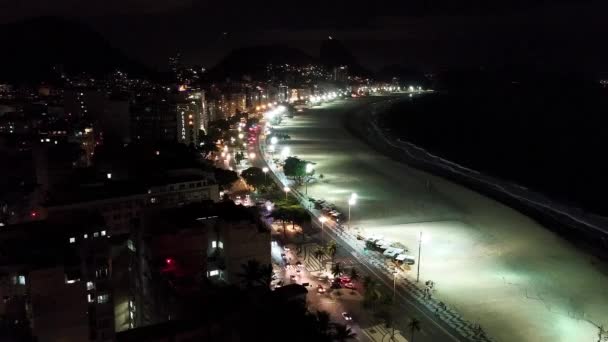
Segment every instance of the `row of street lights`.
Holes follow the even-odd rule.
[[[430,239],[430,235],[420,232],[418,242],[419,246],[418,247],[417,269],[416,282],[419,282],[420,276],[420,271],[422,248],[422,244],[427,243]],[[350,231],[351,213],[352,209],[351,208],[357,204],[358,194],[353,192],[348,199],[348,221],[347,226]],[[321,224],[321,243],[324,243],[324,225],[328,220],[328,218],[324,216],[320,216],[319,221]],[[281,150],[281,156],[283,159],[287,159],[291,153],[289,146],[284,146]],[[397,273],[395,269],[393,273],[393,302],[395,302],[396,292],[396,279]],[[273,153],[278,143],[278,138],[274,136],[270,138],[271,150]],[[314,164],[308,163],[305,170],[306,175],[310,175],[314,170]],[[285,193],[285,198],[287,201],[288,194],[291,190],[287,185],[282,189]],[[265,167],[261,170],[264,172],[266,182],[266,177],[269,167]],[[305,180],[305,194],[307,195],[308,180]]]

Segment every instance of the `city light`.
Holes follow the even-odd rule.
[[[274,145],[278,143],[278,138],[274,136],[272,137],[271,137],[270,141],[272,145]]]
[[[281,152],[281,156],[285,159],[290,155],[290,148],[287,146],[283,147],[283,148]]]
[[[306,170],[305,170],[307,174],[313,173],[312,172],[314,169],[314,165],[310,163],[309,163],[307,164],[306,165]]]
[[[286,186],[283,188],[283,189],[285,193],[285,199],[287,199],[287,195],[289,191],[290,193],[290,188]]]
[[[350,230],[351,212],[351,207],[353,207],[356,203],[358,195],[356,193],[352,193],[348,200],[348,224],[347,226]]]
[[[262,170],[265,174],[266,173],[269,171],[269,168],[267,167],[263,167]]]
[[[249,154],[249,158],[251,159],[255,159],[256,155],[256,154],[252,152]]]

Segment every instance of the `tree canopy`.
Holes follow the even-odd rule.
[[[284,173],[286,176],[294,180],[296,183],[301,185],[305,182],[309,182],[314,176],[314,169],[310,170],[307,170],[307,165],[309,164],[314,165],[314,163],[294,157],[288,157],[285,161],[285,163],[283,167]]]
[[[214,171],[215,178],[219,185],[225,188],[231,186],[232,184],[233,183],[239,179],[238,175],[236,172],[219,168],[215,168]]]
[[[255,189],[257,189],[265,185],[267,178],[262,169],[255,167],[251,167],[242,171],[241,176],[247,183]]]

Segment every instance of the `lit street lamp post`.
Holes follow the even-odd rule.
[[[395,303],[396,289],[396,279],[397,273],[396,269],[394,270],[393,271],[393,303]]]
[[[321,216],[319,219],[319,220],[321,223],[321,241],[323,245],[324,239],[323,235],[324,231],[324,224],[327,220],[328,219],[324,216]]]
[[[420,232],[419,237],[419,243],[418,258],[417,273],[416,282],[419,282],[420,269],[421,259],[421,247],[423,242],[426,242],[431,238],[427,235],[423,235],[422,232]]]
[[[267,167],[263,167],[262,170],[265,176],[265,185],[267,182],[267,173],[269,170],[269,168]]]
[[[306,167],[305,171],[307,176],[308,176],[312,173],[314,169],[314,165],[309,163],[305,165],[307,166]],[[308,179],[305,178],[305,194],[307,197],[307,189]]]
[[[289,190],[290,192],[290,188],[286,186],[283,188],[283,189],[285,193],[285,198],[287,201],[287,197]]]
[[[350,229],[351,213],[351,207],[355,205],[356,203],[357,198],[357,194],[356,193],[352,193],[348,201],[348,226],[347,224],[348,229]]]

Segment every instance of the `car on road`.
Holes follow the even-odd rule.
[[[317,290],[317,292],[321,294],[321,293],[325,293],[326,292],[325,288],[321,285],[318,285]]]
[[[295,275],[291,275],[290,278],[292,281],[295,281],[296,277]]]
[[[345,312],[344,313],[343,311],[342,316],[346,321],[352,321],[352,317],[349,313]]]
[[[342,276],[338,278],[337,278],[340,283],[342,284],[351,283],[352,281],[350,277],[346,276]]]
[[[351,282],[347,283],[345,283],[342,285],[346,288],[350,289],[354,289],[356,288],[354,284]]]

